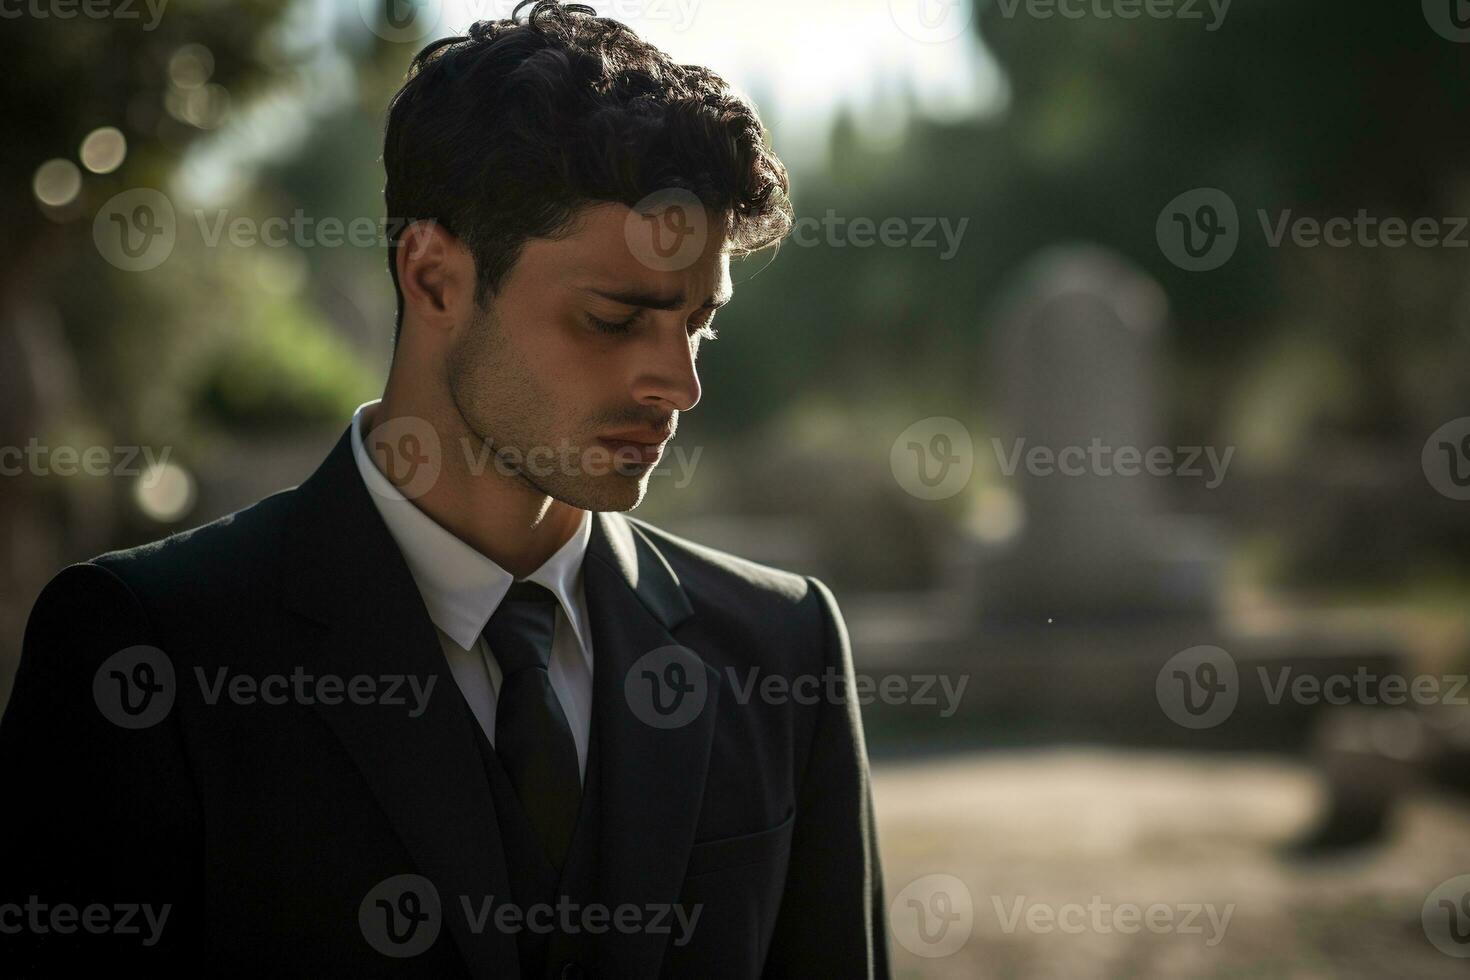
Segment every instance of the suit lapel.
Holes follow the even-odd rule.
[[[683,652],[689,677],[702,670],[704,705],[695,717],[672,727],[658,727],[645,721],[647,707],[628,695],[625,682],[636,666],[640,675],[648,662],[638,663],[647,654],[678,645],[671,631],[693,612],[675,574],[647,537],[619,513],[597,513],[582,573],[594,640],[594,722],[600,741],[601,838],[600,897],[610,909],[628,903],[642,907],[677,902],[700,810],[720,687],[717,672],[691,651]],[[598,938],[598,970],[612,976],[657,976],[668,936],[643,930],[623,934],[611,929]]]
[[[404,705],[315,704],[317,711],[351,755],[417,867],[438,891],[446,924],[473,976],[518,976],[519,967],[514,936],[491,927],[472,932],[460,904],[460,895],[471,896],[476,908],[482,895],[509,896],[510,888],[493,802],[475,743],[475,721],[444,658],[438,638],[406,563],[369,497],[352,455],[349,429],[314,475],[298,488],[287,541],[285,600],[301,615],[319,624],[294,634],[295,660],[308,671],[350,678],[355,675],[407,675],[434,685],[423,714],[412,718]]]

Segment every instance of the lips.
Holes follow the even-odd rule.
[[[663,446],[668,437],[645,433],[629,433],[598,437],[599,442],[610,449],[616,458],[631,463],[635,462],[646,464],[657,463],[662,453]]]
[[[641,431],[626,432],[609,434],[598,437],[601,441],[618,444],[632,444],[646,446],[659,446],[670,438],[668,433],[652,433]]]

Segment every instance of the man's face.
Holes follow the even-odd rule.
[[[618,203],[586,208],[572,234],[559,240],[529,240],[498,292],[466,328],[448,358],[449,393],[472,434],[537,490],[578,508],[600,511],[633,509],[646,493],[648,476],[677,425],[678,413],[693,408],[701,394],[694,360],[716,308],[731,298],[729,265],[718,223],[711,215],[682,208],[658,213],[652,221]]]

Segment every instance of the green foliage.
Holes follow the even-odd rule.
[[[252,313],[251,320],[214,354],[203,371],[192,396],[199,419],[235,431],[288,431],[309,425],[339,425],[358,405],[376,395],[375,378],[325,322],[308,309],[285,301],[260,307]]]

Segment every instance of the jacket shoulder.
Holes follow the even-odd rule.
[[[807,638],[798,645],[817,654],[845,659],[850,641],[838,604],[830,589],[818,578],[776,568],[683,538],[638,519],[629,518],[629,524],[663,555],[697,613],[723,635],[742,638],[757,649],[763,646],[781,646],[793,637]]]
[[[703,644],[697,646],[703,656],[716,666],[757,667],[776,674],[824,676],[828,670],[852,675],[850,636],[832,591],[818,579],[769,566],[697,543],[630,517],[629,525],[663,556],[690,602]]]
[[[168,599],[198,600],[211,595],[222,596],[239,595],[257,588],[272,561],[279,560],[289,504],[294,488],[272,494],[244,508],[200,526],[170,534],[165,538],[130,548],[108,552],[91,559],[88,564],[99,566],[121,581],[150,606]]]
[[[806,576],[759,563],[679,536],[641,520],[629,517],[629,524],[649,540],[665,558],[687,592],[698,595],[707,590],[728,595],[732,590],[738,595],[767,596],[770,600],[790,604],[798,604],[807,599],[812,589],[812,580]]]

